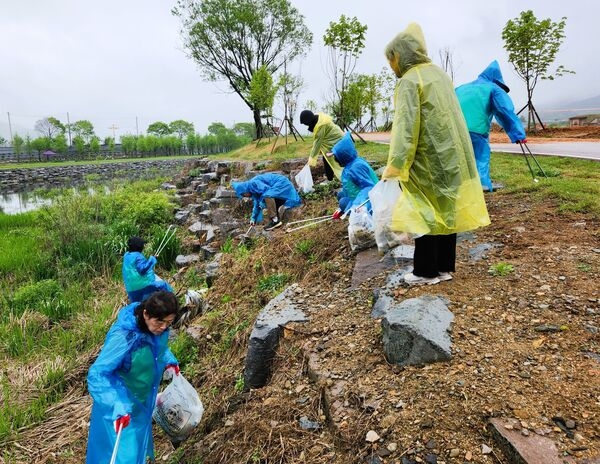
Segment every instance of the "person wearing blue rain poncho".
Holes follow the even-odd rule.
[[[232,182],[232,186],[238,198],[249,197],[253,198],[253,208],[251,216],[251,225],[261,222],[263,217],[262,210],[266,207],[270,222],[265,226],[265,230],[271,230],[281,226],[285,220],[286,210],[299,206],[302,202],[296,190],[290,180],[283,175],[272,173],[264,173],[256,176],[248,181],[242,182]]]
[[[155,275],[154,270],[157,260],[155,256],[146,259],[142,252],[145,244],[142,238],[134,236],[129,239],[128,244],[128,251],[124,254],[122,268],[122,272],[124,283],[128,296],[130,302],[138,302],[142,301],[154,292],[162,290],[173,291],[172,287],[165,281]]]
[[[362,158],[358,154],[351,135],[348,131],[332,148],[332,152],[335,159],[343,169],[341,176],[342,189],[337,196],[339,206],[339,210],[334,213],[334,218],[338,218],[344,213],[366,202],[365,207],[370,211],[370,207],[368,193],[379,180],[376,174],[369,164]]]
[[[86,459],[86,464],[109,464],[116,441],[117,430],[122,429],[116,462],[122,464],[146,464],[148,460],[154,462],[152,427],[152,415],[161,379],[165,370],[169,370],[172,375],[179,375],[178,362],[168,347],[169,328],[175,319],[179,308],[175,294],[160,290],[141,303],[133,303],[122,308],[118,314],[116,322],[111,326],[99,355],[90,368],[87,376],[88,390],[93,399]]]
[[[494,60],[478,77],[475,81],[457,87],[456,92],[462,111],[465,117],[473,147],[480,179],[483,187],[491,192],[493,188],[490,176],[490,157],[489,134],[493,116],[504,130],[513,143],[526,143],[526,134],[520,121],[514,111],[514,106],[508,94],[509,88],[505,85],[498,62]]]

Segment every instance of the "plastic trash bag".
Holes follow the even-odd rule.
[[[153,412],[153,418],[161,427],[169,437],[173,443],[179,443],[185,440],[199,423],[202,417],[204,410],[203,405],[195,389],[181,374],[174,375],[170,384],[166,387],[164,391],[158,394],[154,411]]]
[[[369,198],[371,202],[372,210],[374,235],[377,245],[379,253],[383,254],[406,240],[406,234],[401,234],[390,229],[394,209],[402,193],[399,184],[395,179],[384,181],[379,181],[369,192]]]
[[[350,245],[353,251],[360,251],[371,247],[376,244],[373,229],[373,220],[371,215],[368,211],[366,207],[363,206],[356,209],[352,209],[349,220],[348,233]]]
[[[308,193],[312,191],[314,184],[311,171],[309,164],[306,164],[294,178],[297,185],[300,190],[304,193]]]

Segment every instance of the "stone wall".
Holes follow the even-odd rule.
[[[144,160],[129,162],[59,166],[31,168],[0,169],[0,194],[15,193],[29,191],[39,188],[54,188],[69,187],[84,184],[90,176],[99,181],[114,180],[132,180],[164,176],[171,177],[180,172],[187,160],[183,159],[175,159],[171,160]]]

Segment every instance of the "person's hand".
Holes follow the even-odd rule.
[[[386,180],[400,176],[400,170],[396,168],[392,165],[387,165],[382,174],[382,180]]]
[[[527,139],[525,138],[526,139],[518,140],[517,139],[516,143],[521,144],[525,144],[527,143]]]
[[[174,375],[178,376],[180,373],[180,369],[178,364],[172,363],[173,364],[168,364],[165,369],[166,372],[170,372],[171,376]]]
[[[130,422],[130,416],[131,415],[127,414],[123,416],[119,416],[114,422],[114,426],[115,430],[117,433],[128,426]]]
[[[342,209],[338,209],[333,213],[332,218],[332,219],[336,220],[341,218],[343,214],[344,213],[340,210]]]
[[[308,160],[307,164],[311,167],[315,167],[317,164],[317,158],[315,157],[309,157]]]
[[[254,220],[251,220],[250,222],[250,226],[255,226],[255,224],[256,224]]]

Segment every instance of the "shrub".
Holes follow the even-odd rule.
[[[49,302],[61,296],[63,291],[60,285],[54,280],[51,279],[41,280],[41,281],[26,285],[17,290],[13,296],[12,303],[13,313],[20,315],[27,309],[37,309],[42,303]]]

